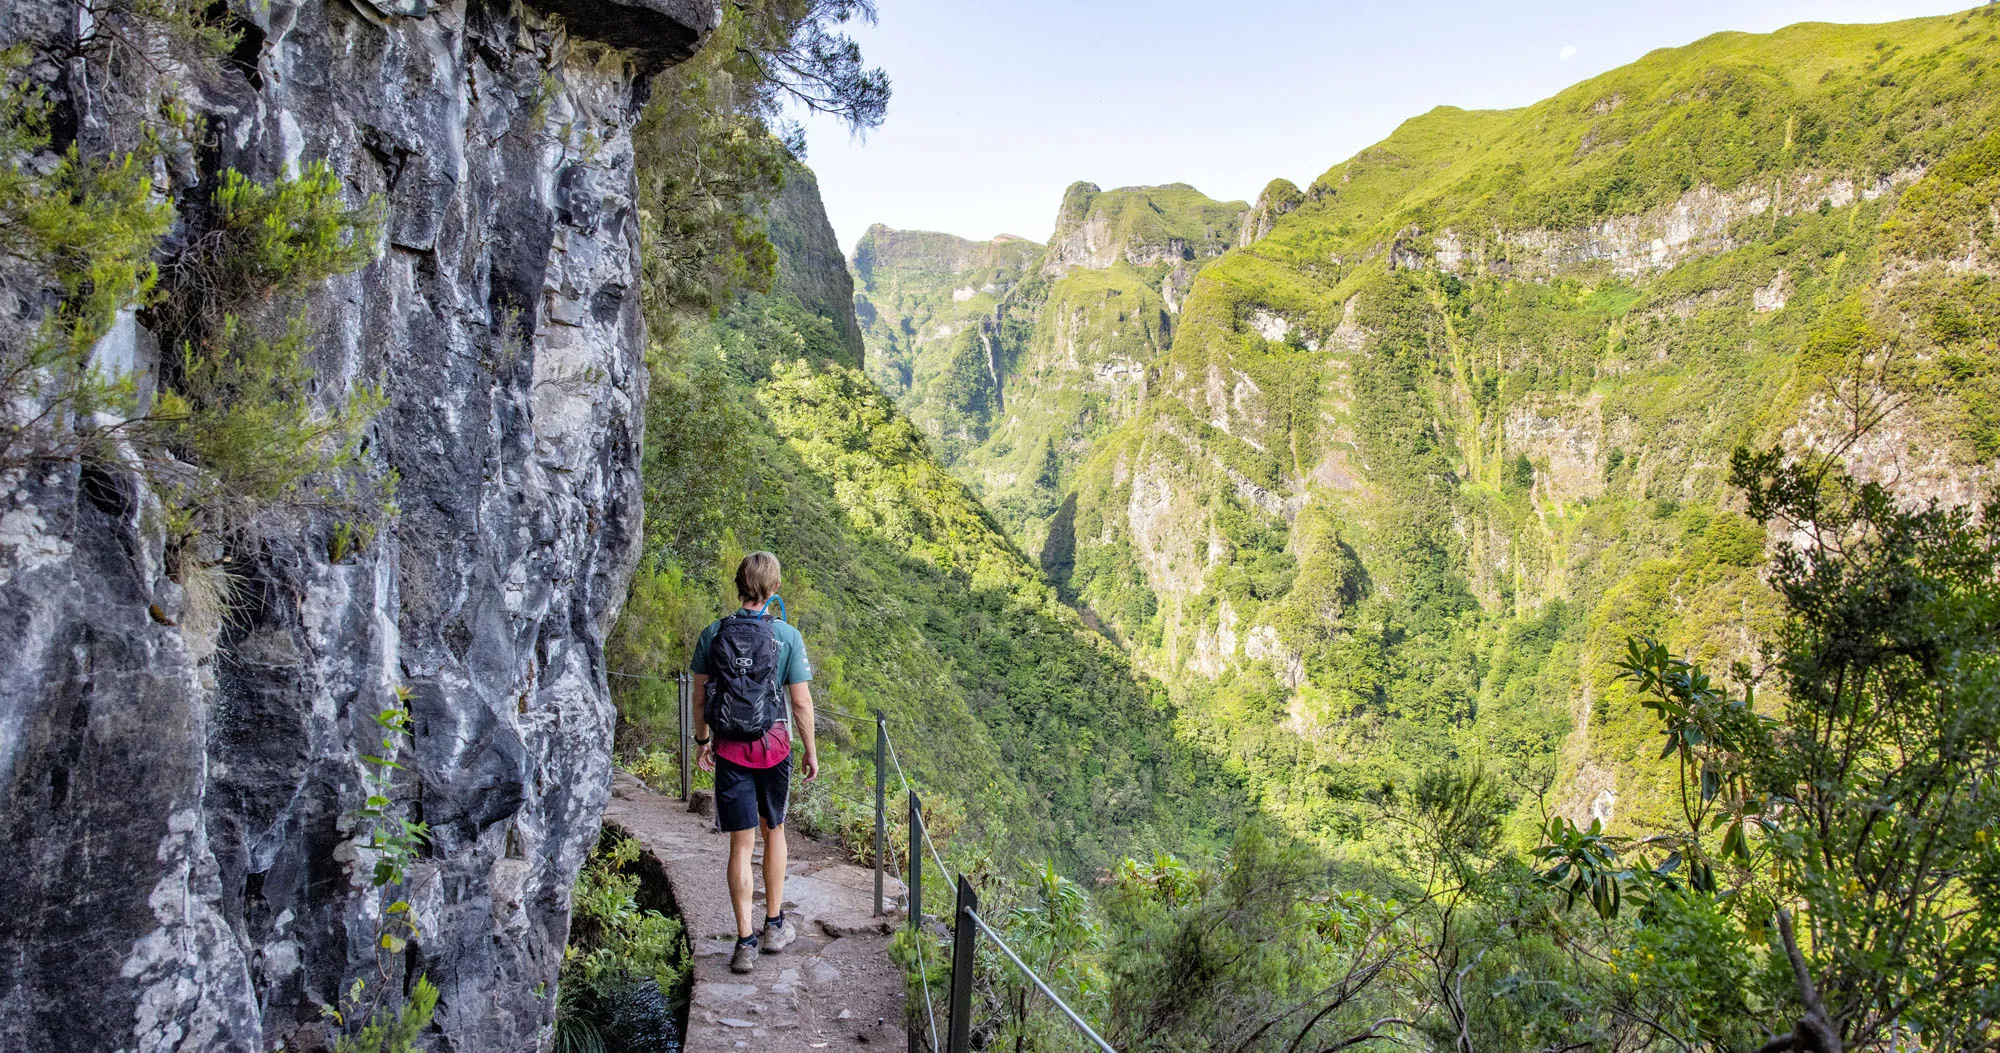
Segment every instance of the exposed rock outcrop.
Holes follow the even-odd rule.
[[[1270,233],[1279,219],[1306,202],[1306,195],[1291,181],[1280,178],[1271,181],[1260,193],[1251,210],[1245,215],[1237,247],[1247,247]]]
[[[1560,399],[1532,400],[1509,411],[1500,424],[1505,448],[1514,453],[1527,456],[1538,466],[1537,478],[1546,496],[1557,501],[1569,501],[1599,496],[1605,489],[1601,411],[1601,397],[1590,397],[1580,400]]]
[[[630,128],[648,74],[698,48],[716,14],[704,0],[274,1],[240,6],[245,44],[222,80],[89,82],[83,62],[53,67],[52,88],[88,152],[130,148],[109,96],[170,92],[209,118],[209,148],[164,164],[157,180],[182,202],[205,200],[225,167],[268,181],[311,159],[330,160],[352,195],[383,194],[389,213],[375,262],[312,293],[313,367],[331,392],[347,381],[380,386],[387,399],[363,453],[372,470],[398,472],[400,518],[358,553],[330,543],[331,516],[308,509],[260,521],[227,552],[233,599],[205,629],[165,559],[157,501],[137,478],[59,462],[5,480],[0,503],[0,729],[0,812],[10,850],[0,860],[0,1049],[302,1051],[328,1040],[319,1012],[360,975],[393,1005],[420,974],[442,989],[430,1049],[506,1051],[546,1047],[573,881],[609,792],[611,717],[601,650],[637,551],[639,407],[646,395]],[[404,892],[422,936],[378,967],[373,918],[382,906],[356,850],[364,763],[401,688],[415,719],[395,806],[430,825],[430,843]],[[59,54],[85,14],[61,0],[15,0],[0,21],[0,46],[26,39]],[[143,371],[150,343],[130,325],[124,353]]]
[[[1823,206],[1837,208],[1894,192],[1921,177],[1922,169],[1904,168],[1880,177],[1873,183],[1859,188],[1852,179],[1811,172],[1780,176],[1725,192],[1709,186],[1694,187],[1670,204],[1634,214],[1611,216],[1591,227],[1577,230],[1532,229],[1474,234],[1446,229],[1432,236],[1414,226],[1399,232],[1388,251],[1390,267],[1417,270],[1431,265],[1455,274],[1487,272],[1525,278],[1545,277],[1585,268],[1606,267],[1622,278],[1633,278],[1664,270],[1691,259],[1723,253],[1739,246],[1732,232],[1742,220],[1771,213],[1789,215]],[[1783,307],[1783,283],[1775,283],[1759,302],[1760,312]]]
[[[1191,292],[1196,272],[1195,268],[1183,261],[1175,265],[1162,280],[1160,289],[1162,300],[1169,313],[1177,314]]]

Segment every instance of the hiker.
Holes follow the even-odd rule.
[[[778,953],[798,937],[797,923],[782,912],[787,853],[784,825],[793,765],[791,732],[795,725],[803,750],[803,776],[810,783],[818,773],[812,702],[808,684],[812,676],[802,634],[767,610],[780,585],[780,563],[773,553],[757,551],[742,559],[735,578],[741,609],[714,622],[700,634],[690,665],[693,682],[693,728],[702,770],[714,772],[717,826],[730,835],[727,881],[739,937],[729,967],[738,974],[751,972],[758,953]],[[767,913],[761,926],[754,926],[753,848],[758,831],[764,839],[763,871]]]

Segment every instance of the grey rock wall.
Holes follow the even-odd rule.
[[[601,648],[637,552],[639,411],[645,392],[630,128],[650,73],[694,53],[716,17],[708,0],[554,0],[538,6],[476,0],[279,0],[234,6],[247,31],[227,79],[195,84],[59,58],[85,18],[69,2],[13,0],[0,15],[0,44],[35,42],[66,127],[84,150],[114,150],[158,92],[177,92],[211,117],[207,143],[161,163],[158,183],[179,201],[202,200],[225,166],[267,181],[310,159],[330,159],[355,195],[383,194],[390,210],[377,261],[313,294],[314,367],[329,393],[354,382],[380,385],[390,401],[369,432],[367,464],[398,473],[399,518],[369,546],[335,560],[330,517],[308,511],[262,520],[226,550],[236,598],[220,624],[201,625],[167,567],[155,501],[137,477],[55,461],[0,481],[0,890],[0,1050],[302,1050],[331,1040],[319,1013],[356,976],[396,1003],[421,974],[442,988],[433,1048],[498,1052],[546,1047],[572,884],[609,792],[611,717]],[[432,844],[405,891],[423,935],[401,955],[379,959],[371,945],[378,908],[349,814],[364,798],[362,757],[379,742],[374,716],[408,690],[416,731],[396,787],[397,804],[430,825]],[[126,325],[104,356],[145,370],[156,354],[142,324]]]

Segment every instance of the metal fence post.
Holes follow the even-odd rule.
[[[690,672],[680,671],[675,674],[680,731],[679,738],[680,800],[687,801],[691,798],[692,784],[692,676]]]
[[[920,801],[915,791],[908,792],[908,822],[909,826],[908,851],[908,916],[911,927],[921,933],[922,909],[922,851],[923,821]]]
[[[918,940],[926,939],[922,926],[922,854],[921,850],[922,822],[921,803],[914,789],[908,791],[908,824],[909,828],[908,849],[908,919],[912,934]],[[921,1047],[918,1028],[911,1026],[907,1029],[908,1053],[920,1053]],[[920,981],[927,986],[930,978],[926,974]]]
[[[951,977],[947,1053],[966,1053],[969,1048],[969,1032],[975,943],[978,937],[977,925],[971,915],[977,910],[977,898],[968,880],[962,874],[958,880],[954,928],[953,965]]]
[[[876,777],[875,810],[875,834],[874,917],[885,915],[884,892],[887,847],[886,836],[886,798],[887,732],[885,717],[878,708],[876,715],[876,746],[875,755]]]

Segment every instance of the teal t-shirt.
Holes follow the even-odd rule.
[[[779,684],[787,685],[812,681],[812,673],[804,641],[798,630],[788,623],[772,618],[769,623],[779,648],[778,655]],[[708,658],[709,650],[721,623],[717,620],[704,629],[698,638],[689,665],[690,672],[706,676],[711,674]],[[788,691],[784,696],[787,721],[790,717],[790,701]]]

